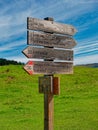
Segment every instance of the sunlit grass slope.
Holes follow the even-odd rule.
[[[0,66],[0,130],[43,130],[44,121],[43,110],[43,94],[39,94],[38,89],[38,79],[39,75],[35,75],[31,76],[29,75],[23,70],[21,65],[11,65],[7,66]],[[61,91],[59,96],[54,96],[54,130],[98,130],[98,68],[76,67],[74,67],[74,74],[72,75],[55,75],[59,77],[60,77],[60,91]]]

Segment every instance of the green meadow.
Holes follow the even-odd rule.
[[[40,94],[38,90],[38,77],[42,75],[35,75],[31,76],[26,73],[22,68],[22,65],[9,65],[7,66],[0,66],[0,130],[43,130],[44,124],[44,105],[43,94]],[[74,67],[74,74],[72,75],[54,75],[60,77],[60,95],[58,96],[54,96],[54,130],[98,130],[98,68],[91,68],[79,66],[78,67]]]

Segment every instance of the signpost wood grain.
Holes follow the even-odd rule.
[[[71,25],[66,24],[62,24],[52,21],[40,20],[40,19],[28,17],[27,20],[27,29],[32,30],[38,30],[46,32],[54,33],[63,34],[73,35],[78,31]]]
[[[27,44],[30,45],[44,46],[49,47],[55,47],[59,48],[72,49],[75,45],[76,47],[76,41],[71,37],[64,35],[66,36],[62,35],[59,35],[48,33],[41,32],[27,31],[27,38],[28,36],[27,40]]]
[[[59,95],[60,93],[60,81],[59,77],[52,77],[51,79],[51,75],[49,78],[49,76],[45,76],[43,77],[39,77],[39,93],[44,93],[42,94],[47,93],[47,94],[51,93],[49,94],[53,93],[53,95]]]
[[[42,76],[44,77],[39,77],[39,92],[42,93],[48,93],[46,94],[51,93],[53,92],[53,84],[52,80],[53,80],[51,76]]]
[[[33,74],[48,74],[46,75],[51,74],[72,74],[73,72],[73,63],[71,62],[59,62],[45,61],[29,61],[24,67],[24,68],[28,73],[32,75]]]
[[[28,46],[27,48],[23,50],[23,53],[29,58],[45,59],[50,59],[54,60],[54,59],[58,60],[62,60],[73,61],[73,50],[61,50],[49,48],[39,48],[31,46]]]

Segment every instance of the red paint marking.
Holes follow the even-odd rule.
[[[28,72],[31,76],[33,73],[33,71],[28,71]]]
[[[34,62],[32,61],[28,61],[26,65],[24,67],[25,71],[29,74],[32,75],[33,73],[32,66],[33,68]]]
[[[28,61],[27,65],[34,65],[34,62],[32,61]]]
[[[32,75],[33,74],[33,70],[29,70],[28,67],[28,65],[26,65],[25,64],[24,69],[28,74]]]

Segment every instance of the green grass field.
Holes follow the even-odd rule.
[[[44,114],[43,105],[44,107],[43,100],[43,94],[39,94],[38,89],[38,79],[39,75],[30,76],[23,70],[21,65],[13,66],[15,65],[10,65],[8,66],[0,66],[0,130],[43,130],[44,122]],[[74,67],[74,74],[72,75],[55,75],[59,77],[60,77],[60,87],[61,85],[60,91],[61,91],[59,96],[54,96],[54,130],[98,130],[98,68],[76,67]]]

